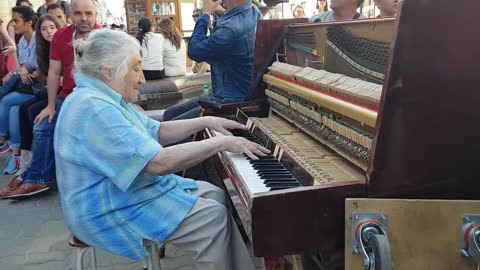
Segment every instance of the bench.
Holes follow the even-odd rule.
[[[202,74],[187,73],[185,76],[169,77],[159,80],[154,80],[148,81],[140,86],[140,100],[136,103],[146,110],[159,109],[164,109],[177,103],[182,100],[192,98],[201,95],[203,92],[203,86],[208,84],[211,89],[211,80],[210,73],[200,73]]]

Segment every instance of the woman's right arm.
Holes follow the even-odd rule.
[[[0,34],[3,39],[5,43],[4,46],[6,47],[11,46],[15,46],[15,42],[10,36],[7,30],[7,26],[5,22],[0,19]]]
[[[262,156],[268,154],[269,152],[266,148],[240,137],[228,136],[217,136],[212,138],[196,142],[191,142],[164,148],[148,163],[145,169],[146,173],[157,175],[163,175],[178,172],[192,167],[200,163],[209,157],[221,151],[227,151],[235,153],[244,153],[252,158],[256,159],[256,156]]]

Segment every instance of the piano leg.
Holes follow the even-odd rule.
[[[264,257],[265,269],[266,270],[284,270],[284,257]]]

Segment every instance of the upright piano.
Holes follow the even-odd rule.
[[[455,144],[448,139],[459,139],[458,132],[469,132],[468,128],[479,130],[472,126],[452,124],[463,128],[456,130],[449,128],[452,115],[432,115],[431,106],[438,106],[444,111],[467,120],[473,120],[469,107],[459,111],[460,97],[455,96],[452,84],[437,97],[434,90],[454,82],[444,78],[441,83],[432,83],[422,77],[421,61],[415,61],[414,71],[404,73],[416,78],[408,81],[393,77],[399,67],[408,70],[397,54],[391,60],[391,45],[397,27],[394,19],[374,19],[331,23],[307,24],[292,24],[286,28],[282,53],[287,61],[272,63],[264,75],[262,89],[256,89],[255,97],[265,97],[268,102],[258,101],[227,105],[208,111],[212,114],[233,118],[249,127],[249,131],[233,133],[262,144],[272,151],[271,156],[251,161],[246,156],[225,152],[213,156],[215,169],[232,201],[240,226],[251,244],[255,257],[265,257],[265,269],[283,269],[283,256],[299,254],[314,255],[316,263],[325,269],[343,269],[345,218],[345,199],[366,197],[387,198],[444,198],[467,199],[475,198],[480,184],[469,175],[453,173],[464,167],[473,166],[467,157],[455,157]],[[407,82],[424,85],[425,93],[419,92],[402,95]],[[436,174],[426,174],[425,165],[431,168],[437,164],[443,164]],[[432,150],[428,146],[440,140],[445,141],[445,147]],[[413,54],[416,48],[410,48],[410,59],[423,56]],[[470,141],[455,141],[463,147]],[[210,131],[206,131],[206,136],[216,136]],[[469,139],[476,133],[466,133]],[[459,165],[456,158],[466,162]]]

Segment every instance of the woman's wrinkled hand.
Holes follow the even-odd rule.
[[[246,126],[234,121],[223,118],[209,116],[204,118],[207,123],[206,127],[212,129],[215,131],[227,136],[232,136],[232,133],[228,130],[238,129],[245,130],[249,129]]]
[[[253,159],[258,159],[258,157],[265,156],[270,153],[270,150],[258,144],[241,137],[227,136],[222,136],[218,138],[224,140],[225,151],[241,154],[245,154],[249,157]]]

